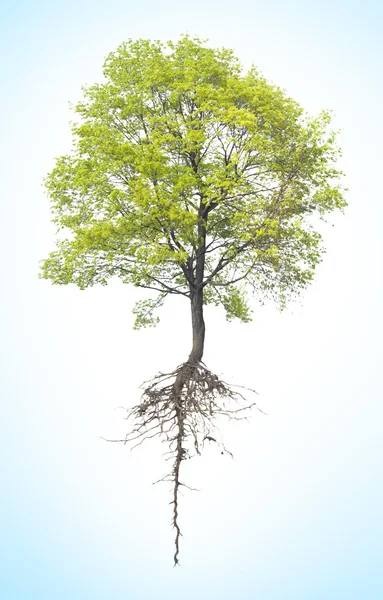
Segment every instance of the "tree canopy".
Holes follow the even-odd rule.
[[[125,42],[105,60],[104,82],[84,89],[84,98],[74,109],[79,118],[73,125],[74,145],[71,155],[60,157],[46,181],[55,223],[69,233],[42,265],[42,276],[57,284],[74,283],[82,289],[117,276],[125,283],[157,291],[158,295],[138,304],[135,309],[137,326],[155,324],[153,309],[161,305],[167,295],[176,293],[190,298],[190,287],[197,279],[197,265],[203,256],[203,279],[197,283],[204,289],[204,303],[223,304],[228,317],[249,321],[251,313],[245,292],[253,292],[258,298],[271,297],[283,306],[288,298],[295,296],[310,282],[323,251],[320,234],[313,227],[313,215],[323,216],[345,206],[336,161],[339,155],[328,111],[309,119],[298,104],[277,87],[269,83],[253,66],[246,74],[231,50],[207,48],[199,39],[184,37],[176,44],[142,40]]]

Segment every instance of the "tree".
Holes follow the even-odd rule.
[[[81,289],[119,277],[122,281],[151,291],[148,299],[135,304],[135,327],[156,325],[156,312],[168,295],[179,295],[191,303],[192,347],[188,359],[171,373],[158,375],[148,383],[139,404],[129,412],[133,427],[123,442],[163,436],[174,460],[172,471],[164,480],[173,482],[173,522],[176,532],[175,564],[179,553],[178,495],[181,484],[180,467],[183,460],[201,451],[206,441],[217,441],[212,433],[219,415],[238,419],[249,406],[242,395],[209,371],[202,362],[205,336],[203,308],[206,304],[223,305],[228,319],[252,320],[247,294],[251,292],[262,301],[271,297],[283,308],[310,283],[324,250],[314,223],[346,205],[340,183],[341,172],[336,168],[339,152],[328,111],[309,119],[299,105],[276,86],[272,85],[253,67],[245,74],[231,50],[206,48],[204,41],[183,36],[177,43],[142,40],[125,42],[105,60],[104,82],[84,89],[84,99],[74,108],[79,120],[73,124],[74,146],[70,155],[60,157],[45,182],[52,203],[53,221],[68,234],[57,242],[57,249],[42,263],[41,276],[57,284],[74,283]]]

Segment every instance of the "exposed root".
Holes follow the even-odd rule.
[[[172,524],[175,530],[175,544],[174,565],[179,563],[179,547],[181,532],[179,525],[179,493],[181,487],[191,488],[180,480],[180,470],[182,461],[201,454],[206,442],[216,443],[220,446],[221,452],[231,454],[222,443],[218,441],[214,434],[217,430],[216,421],[218,417],[225,417],[230,420],[242,420],[247,418],[247,411],[256,405],[255,401],[250,404],[241,393],[233,388],[241,388],[224,382],[206,368],[202,362],[194,363],[186,362],[170,373],[161,373],[142,386],[144,389],[140,403],[128,411],[127,419],[132,422],[132,428],[123,440],[107,440],[129,444],[133,443],[133,448],[152,438],[161,438],[169,447],[166,458],[173,461],[172,470],[157,482],[163,481],[172,483],[173,499]],[[242,388],[255,393],[254,389]]]

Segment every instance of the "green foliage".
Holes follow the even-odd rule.
[[[323,111],[317,118],[308,118],[298,104],[277,87],[267,82],[254,67],[246,74],[231,51],[207,48],[202,41],[184,36],[175,44],[142,40],[125,42],[105,60],[104,82],[84,89],[84,99],[74,108],[79,120],[73,125],[74,145],[71,155],[60,157],[45,182],[52,203],[53,221],[68,235],[41,265],[41,276],[57,284],[75,283],[82,289],[97,283],[105,284],[115,275],[124,282],[159,292],[161,305],[167,294],[181,294],[189,298],[196,280],[196,267],[202,252],[205,258],[203,280],[205,303],[223,304],[228,317],[250,321],[250,312],[245,300],[245,288],[261,297],[270,297],[281,303],[300,292],[310,282],[323,250],[319,233],[314,229],[315,217],[323,218],[336,209],[342,209],[346,206],[336,164],[339,155],[329,113]],[[135,306],[136,326],[154,324],[152,300]]]
[[[233,285],[226,288],[221,301],[225,309],[227,321],[230,321],[237,318],[243,322],[246,323],[251,321],[251,311],[246,301],[246,296],[244,291]]]
[[[137,301],[133,309],[133,313],[136,317],[135,320],[134,329],[138,329],[142,327],[155,327],[159,321],[159,317],[153,314],[155,309],[161,307],[164,301],[165,295],[160,294],[158,298],[155,299],[151,298],[150,299]]]

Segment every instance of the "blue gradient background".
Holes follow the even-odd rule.
[[[1,125],[1,394],[0,599],[9,600],[215,599],[230,600],[378,600],[383,597],[382,540],[382,333],[382,89],[382,4],[371,1],[278,2],[172,1],[134,3],[125,1],[3,2],[0,9],[2,70],[0,103]],[[81,85],[99,80],[104,57],[126,38],[175,39],[183,32],[210,38],[211,45],[232,47],[246,67],[253,62],[313,114],[324,108],[335,109],[351,206],[326,232],[327,256],[302,304],[281,315],[271,308],[256,309],[252,325],[227,324],[221,311],[207,311],[206,364],[230,380],[257,387],[267,418],[255,412],[251,422],[227,430],[226,441],[236,456],[233,461],[213,452],[187,466],[189,481],[203,491],[186,494],[182,501],[182,568],[173,569],[168,488],[151,485],[165,470],[157,445],[131,453],[127,448],[102,442],[97,436],[120,437],[125,433],[124,413],[113,408],[136,402],[139,384],[160,369],[173,368],[185,356],[189,346],[188,309],[180,300],[165,307],[159,330],[133,332],[131,311],[136,292],[115,283],[104,289],[55,288],[37,278],[37,263],[52,249],[55,235],[41,181],[53,165],[53,159],[70,148],[68,101],[79,100]]]

